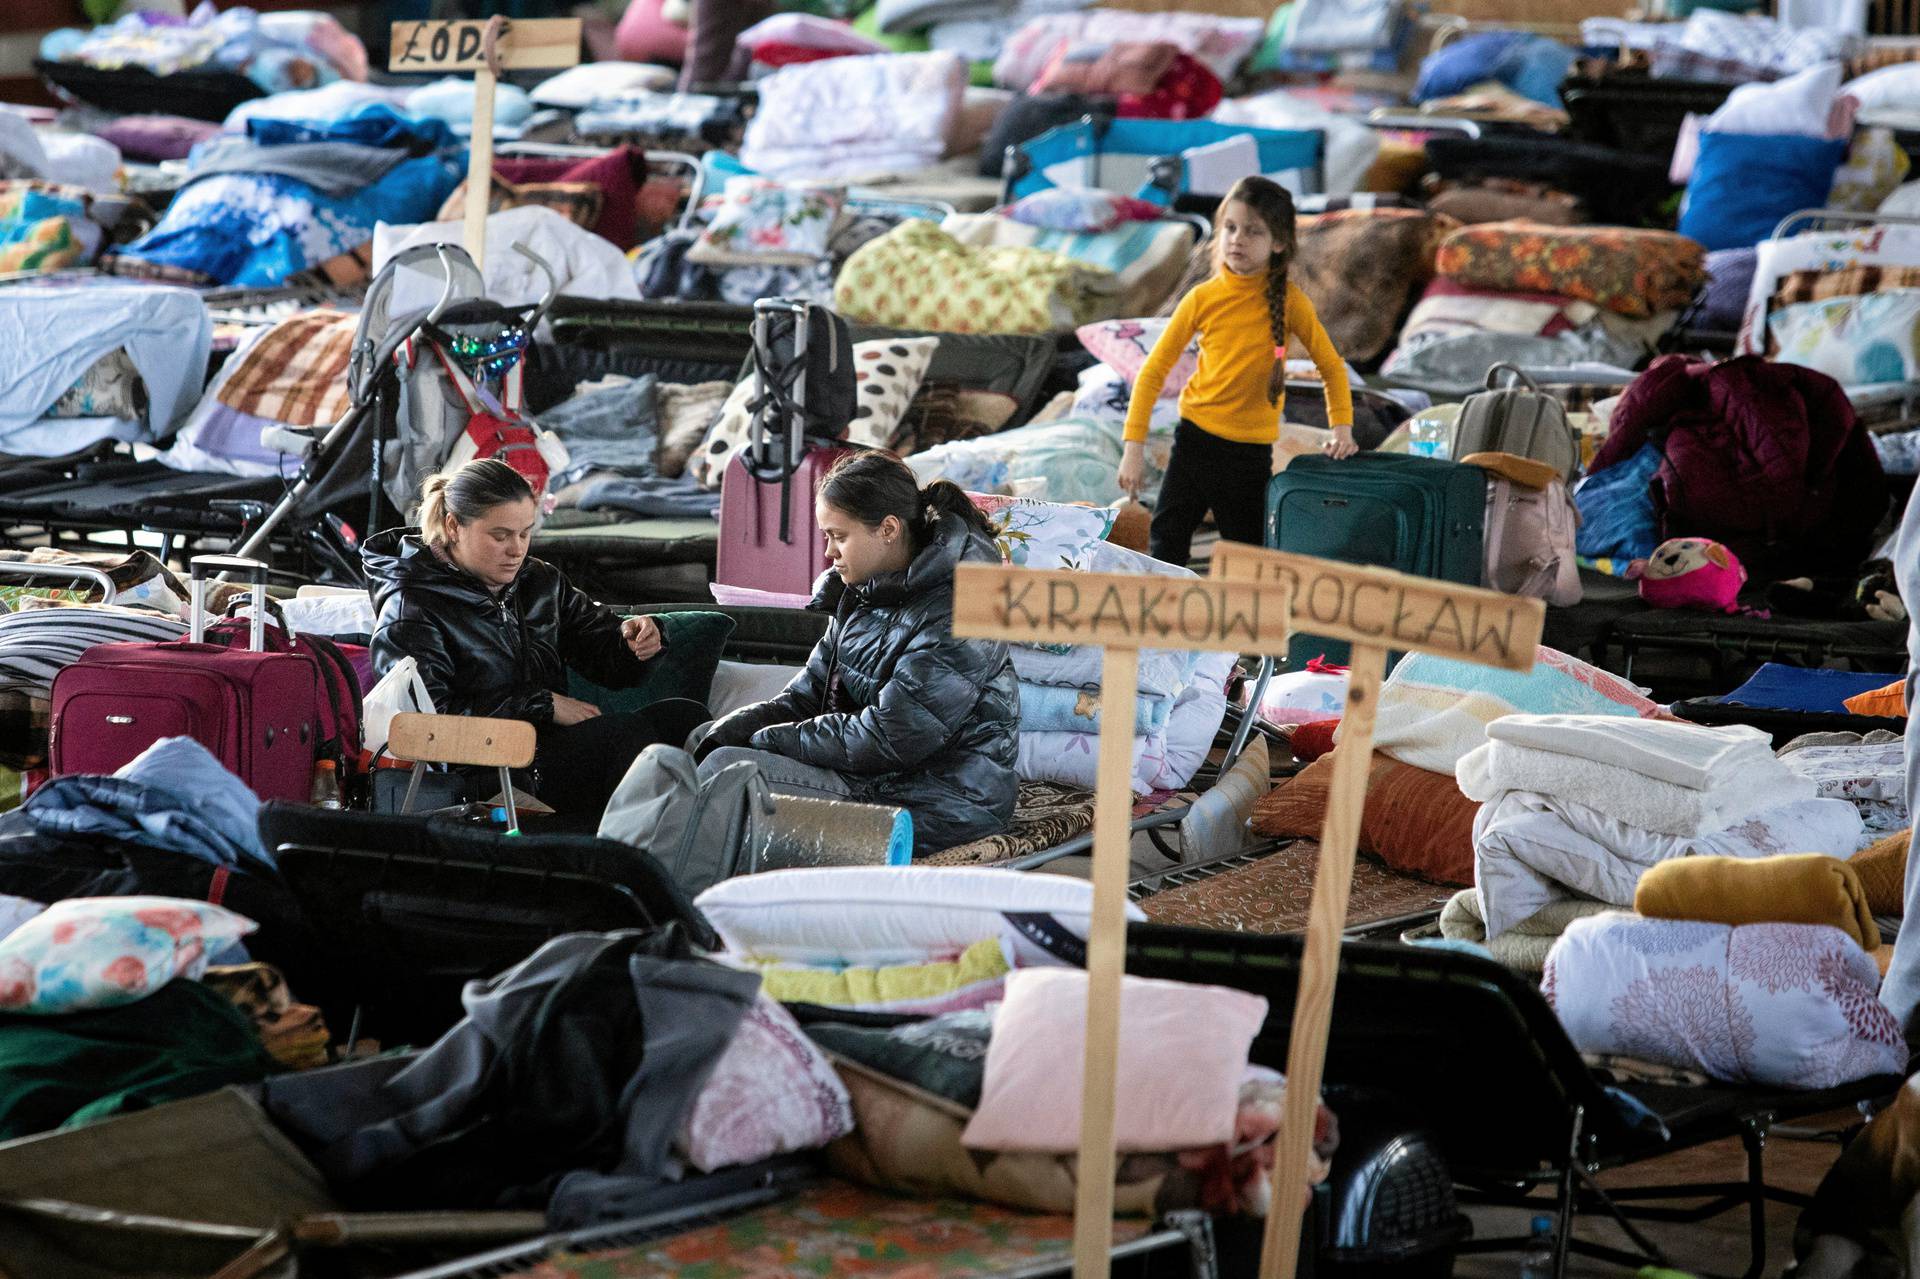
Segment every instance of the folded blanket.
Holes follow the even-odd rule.
[[[966,62],[951,52],[840,57],[786,67],[758,82],[759,105],[747,129],[739,158],[751,169],[775,177],[804,176],[816,179],[896,167],[909,169],[934,165],[942,158],[969,78]]]
[[[1905,908],[1905,880],[1911,833],[1909,829],[1886,836],[1854,855],[1850,862],[1861,882],[1871,911],[1876,915],[1903,916]]]
[[[1838,928],[1870,952],[1880,948],[1880,934],[1858,872],[1847,862],[1822,854],[1790,854],[1749,860],[1721,857],[1692,857],[1664,863],[1648,871],[1637,887],[1633,908],[1641,915],[1652,918],[1692,920],[1737,925],[1768,922],[1829,925]]]
[[[1400,761],[1429,771],[1453,774],[1461,758],[1487,741],[1487,725],[1514,714],[1577,712],[1586,716],[1638,717],[1658,709],[1636,686],[1565,653],[1543,646],[1538,649],[1533,667],[1527,672],[1500,671],[1430,655],[1411,654],[1399,663],[1382,688],[1375,727],[1374,748]]]
[[[1484,805],[1475,823],[1475,877],[1489,938],[1496,938],[1554,901],[1583,898],[1630,908],[1641,877],[1652,867],[1677,857],[1697,855],[1754,858],[1793,852],[1830,852],[1854,847],[1861,821],[1851,806],[1836,800],[1807,799],[1779,804],[1723,831],[1690,838],[1658,834],[1631,827],[1579,803],[1513,790]]]
[[[1773,762],[1770,735],[1746,726],[1708,727],[1678,721],[1584,715],[1524,714],[1506,717],[1488,727],[1488,739],[1617,767],[1688,789],[1705,790],[1723,784],[1737,771]]]
[[[1815,787],[1769,758],[1766,766],[1752,766],[1713,790],[1696,790],[1645,776],[1630,769],[1493,740],[1462,758],[1455,773],[1463,794],[1487,804],[1507,792],[1528,792],[1587,807],[1637,831],[1692,838],[1723,830],[1772,806],[1815,797]]]
[[[1136,793],[1177,790],[1187,785],[1206,757],[1226,713],[1225,678],[1233,660],[1233,654],[1205,654],[1191,681],[1175,699],[1163,728],[1135,736],[1132,745],[1132,785]],[[1092,790],[1096,785],[1099,738],[1098,732],[1021,732],[1018,736],[1016,771],[1023,782],[1049,782]]]
[[[1449,900],[1443,908],[1438,923],[1444,938],[1485,945],[1498,963],[1535,978],[1544,971],[1546,958],[1554,943],[1574,920],[1612,909],[1602,902],[1572,900],[1554,901],[1489,942],[1477,889],[1464,889]]]
[[[1881,981],[1872,959],[1841,932],[1829,927],[1772,923],[1733,926],[1687,921],[1657,920],[1611,912],[1573,922],[1551,952],[1541,988],[1581,1053],[1621,1054],[1707,1074],[1718,1081],[1785,1088],[1822,1089],[1877,1075],[1892,1076],[1891,1087],[1903,1074],[1909,1056],[1898,1021],[1875,996]]]
[[[1022,732],[1097,732],[1099,728],[1101,690],[1021,683],[1019,687],[1020,699],[1019,725]],[[1173,704],[1172,696],[1136,696],[1135,735],[1145,735],[1164,728]]]

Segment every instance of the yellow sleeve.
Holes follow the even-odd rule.
[[[1346,365],[1318,318],[1316,310],[1307,295],[1295,285],[1289,284],[1287,314],[1289,332],[1300,338],[1320,373],[1323,383],[1329,426],[1351,426],[1353,422],[1352,396]]]
[[[1198,288],[1189,292],[1179,304],[1156,342],[1135,381],[1123,432],[1123,441],[1144,442],[1148,435],[1153,408],[1167,377],[1194,335]]]

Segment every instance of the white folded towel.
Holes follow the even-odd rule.
[[[1508,741],[1492,740],[1463,757],[1456,769],[1457,784],[1467,797],[1487,804],[1508,791],[1525,791],[1582,805],[1639,830],[1681,837],[1695,837],[1720,831],[1765,809],[1815,797],[1813,782],[1797,777],[1769,755],[1763,763],[1725,774],[1723,783],[1708,789],[1694,789],[1648,776],[1642,772],[1591,759],[1529,748]]]
[[[1736,771],[1775,764],[1769,734],[1747,726],[1710,727],[1680,722],[1606,716],[1555,714],[1512,714],[1493,721],[1487,728],[1488,739],[1609,765],[1687,789],[1704,790],[1726,783]]]

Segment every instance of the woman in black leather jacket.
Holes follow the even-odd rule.
[[[844,458],[822,479],[816,506],[832,570],[822,577],[811,607],[834,615],[803,672],[777,698],[740,709],[696,734],[692,746],[706,776],[736,759],[754,759],[772,790],[901,806],[912,813],[916,857],[1003,831],[1014,814],[1019,693],[1006,643],[953,637],[953,569],[963,559],[1000,563],[992,526],[958,487],[942,480],[922,490],[909,467],[891,455],[872,451]]]
[[[502,462],[486,458],[425,481],[418,529],[395,529],[370,538],[361,551],[378,617],[371,648],[375,669],[383,674],[402,657],[413,656],[437,712],[524,720],[538,732],[534,794],[560,813],[598,815],[640,750],[659,741],[679,745],[706,714],[695,702],[663,702],[634,714],[609,714],[565,694],[569,668],[606,688],[632,687],[663,648],[663,635],[651,618],[622,619],[569,584],[559,570],[527,553],[538,510],[528,481]]]

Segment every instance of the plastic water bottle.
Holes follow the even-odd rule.
[[[1554,1224],[1552,1218],[1542,1215],[1533,1217],[1531,1224],[1531,1241],[1519,1271],[1520,1279],[1552,1279],[1554,1268]]]
[[[310,801],[313,806],[325,809],[339,810],[345,807],[335,760],[323,759],[317,761],[312,779]]]

